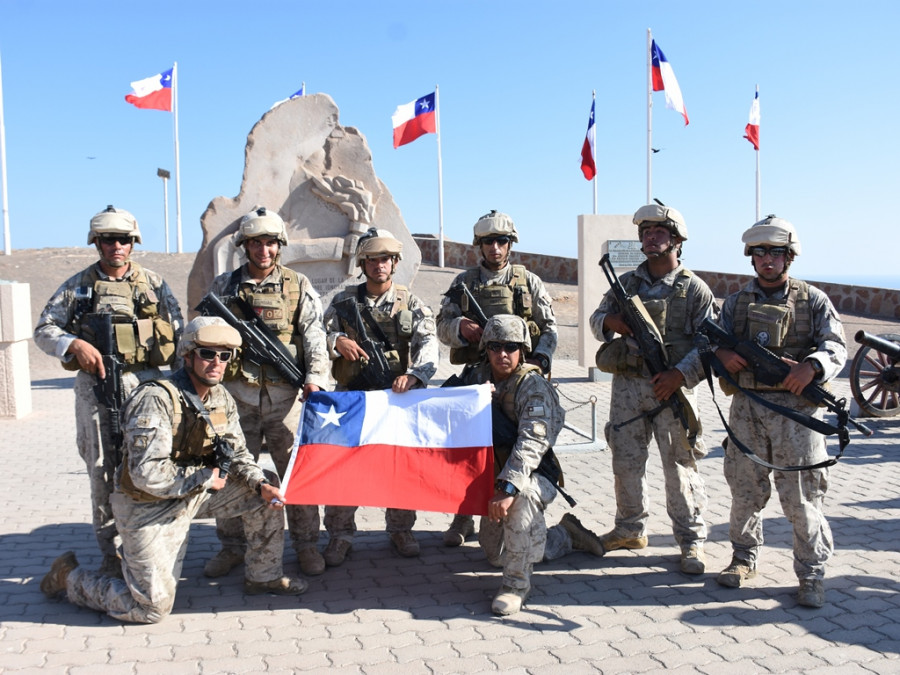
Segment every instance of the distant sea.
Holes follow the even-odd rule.
[[[894,275],[818,275],[812,273],[801,278],[807,279],[811,281],[830,282],[845,285],[851,285],[900,290],[900,276]]]

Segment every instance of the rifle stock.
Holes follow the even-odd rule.
[[[469,288],[461,280],[452,285],[445,295],[458,305],[462,311],[464,316],[476,322],[480,327],[484,328],[488,322],[488,318],[484,313],[477,300],[472,294]]]

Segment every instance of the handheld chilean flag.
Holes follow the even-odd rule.
[[[653,39],[651,45],[652,81],[652,91],[664,91],[667,108],[680,113],[684,117],[685,125],[690,124],[680,88],[671,66],[662,51]]]
[[[131,83],[132,93],[126,95],[125,100],[138,108],[172,111],[172,92],[173,68],[159,74]]]
[[[486,515],[488,502],[493,493],[493,465],[490,385],[465,387],[411,390],[398,395],[390,391],[313,392],[304,405],[296,447],[292,455],[283,492],[288,504],[319,504],[382,507],[477,515]]]
[[[393,132],[393,147],[396,148],[409,143],[421,136],[428,133],[436,133],[436,118],[435,93],[433,92],[410,103],[398,106],[392,116]]]
[[[757,87],[754,99],[750,109],[749,122],[745,127],[745,133],[744,137],[753,144],[755,150],[759,151],[760,116],[760,111],[758,93],[758,87]]]
[[[581,156],[582,156],[581,169],[586,180],[592,180],[596,174],[596,168],[594,155],[595,141],[595,101],[592,101],[592,105],[589,120],[586,136],[582,149]]]

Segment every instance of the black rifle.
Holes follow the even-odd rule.
[[[299,389],[304,386],[305,376],[294,358],[277,336],[262,320],[245,300],[237,296],[228,299],[248,318],[244,320],[236,316],[222,301],[218,296],[210,291],[196,308],[202,315],[219,317],[239,332],[242,339],[242,358],[259,365],[270,365],[289,383]]]
[[[338,317],[351,326],[356,333],[356,342],[366,353],[367,357],[363,362],[361,372],[347,385],[350,390],[372,391],[386,389],[391,387],[395,376],[391,369],[385,356],[384,349],[392,349],[391,345],[377,342],[369,337],[362,318],[357,300],[352,297],[347,297],[332,304]]]
[[[184,371],[179,371],[173,379],[180,385],[182,395],[189,408],[202,418],[213,435],[213,453],[206,465],[219,469],[219,477],[226,478],[230,473],[231,466],[235,453],[234,447],[225,439],[218,434],[206,408]],[[210,488],[206,491],[213,494],[217,491]]]
[[[654,323],[639,297],[628,294],[616,275],[608,254],[604,254],[599,263],[609,283],[625,322],[631,331],[651,377],[655,375],[669,370],[668,358],[664,346]],[[674,394],[654,408],[614,426],[616,430],[642,418],[651,418],[668,407],[685,430],[689,444],[693,447],[696,443],[699,426],[692,408],[680,387]]]
[[[484,328],[488,322],[488,318],[466,284],[460,281],[452,285],[445,295],[448,298],[460,307],[465,317],[476,322],[480,327]]]
[[[99,403],[109,410],[110,422],[110,433],[115,450],[119,453],[123,440],[123,431],[121,425],[121,411],[124,401],[124,393],[122,387],[122,377],[124,365],[119,359],[116,347],[114,315],[108,312],[87,314],[85,320],[87,331],[93,334],[93,343],[100,353],[105,373],[104,379],[97,376],[98,383],[94,385],[93,390]]]

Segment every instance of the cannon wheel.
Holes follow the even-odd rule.
[[[897,368],[888,356],[874,348],[862,344],[851,363],[850,384],[854,398],[865,414],[877,417],[888,417],[900,413],[900,395],[896,379]],[[882,334],[877,337],[900,344],[900,335],[892,334]],[[886,372],[893,375],[892,382],[886,382],[883,376]]]

